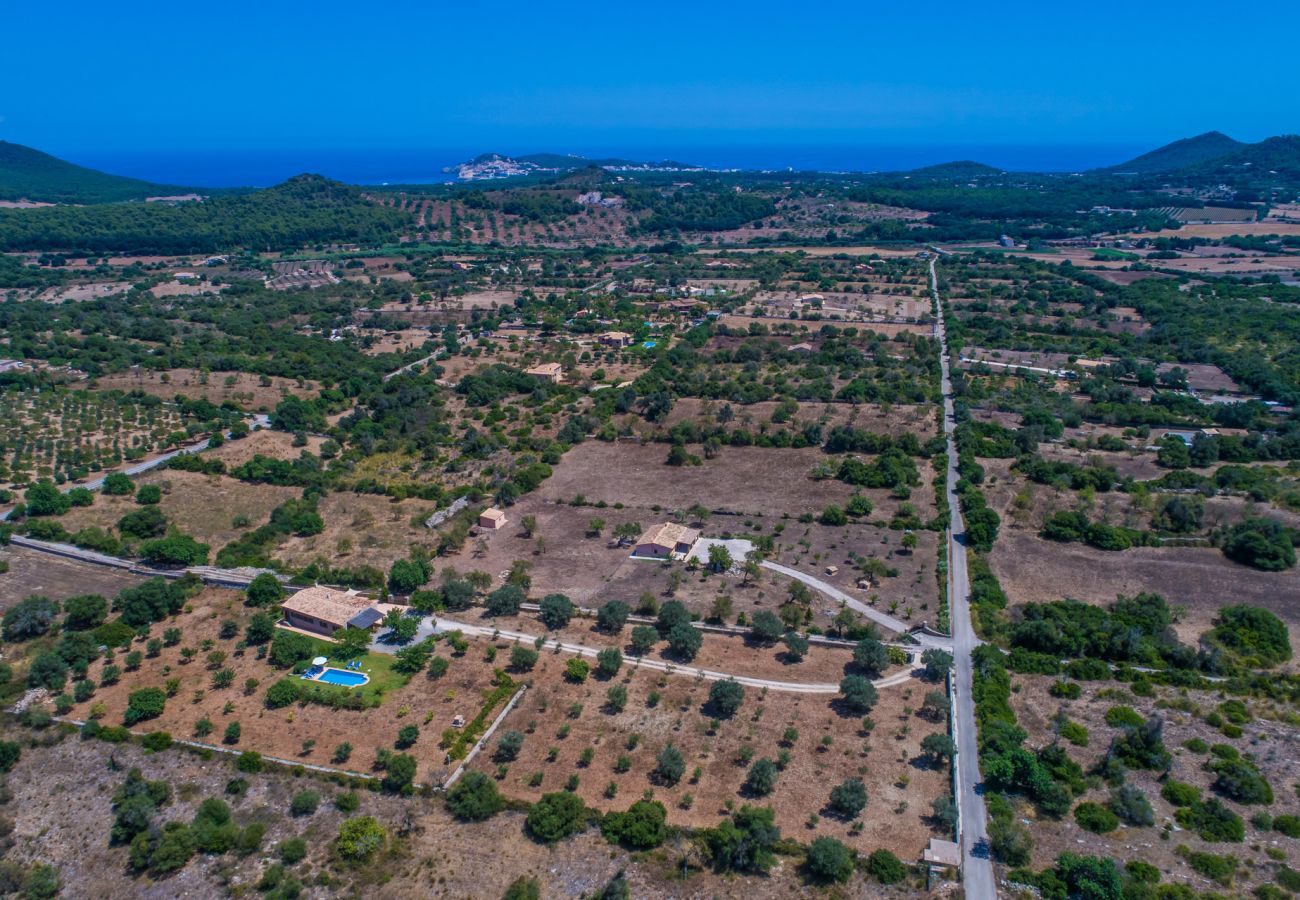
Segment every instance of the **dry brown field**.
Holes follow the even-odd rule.
[[[145,579],[120,569],[88,564],[17,546],[12,545],[0,548],[0,559],[9,563],[9,572],[0,575],[0,609],[6,609],[30,595],[39,594],[58,601],[81,594],[96,593],[106,597],[112,597],[122,590],[139,584]]]
[[[192,398],[203,398],[217,404],[232,401],[251,411],[269,411],[287,396],[314,396],[319,390],[319,386],[311,382],[298,382],[292,379],[270,376],[271,385],[262,385],[260,376],[248,373],[211,372],[207,374],[205,384],[202,372],[191,369],[175,369],[162,372],[137,368],[123,372],[99,376],[92,384],[102,390],[140,391],[167,399],[180,395]]]

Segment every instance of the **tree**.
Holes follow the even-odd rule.
[[[393,608],[388,612],[383,621],[384,626],[389,629],[392,636],[392,640],[398,643],[407,643],[415,637],[419,628],[419,620],[406,614],[404,610],[397,608]]]
[[[63,606],[65,614],[64,628],[73,631],[82,631],[96,628],[106,620],[108,609],[108,601],[97,593],[71,597],[64,601]]]
[[[413,756],[406,754],[394,754],[389,757],[381,784],[382,788],[389,793],[408,795],[413,789],[413,783],[417,768],[417,763]]]
[[[924,666],[924,677],[931,681],[938,681],[946,678],[953,664],[953,659],[952,655],[938,648],[931,648],[924,651],[921,655],[921,660]]]
[[[25,502],[26,514],[31,517],[60,516],[66,513],[71,506],[71,500],[56,487],[51,481],[40,481],[27,489],[25,496]]]
[[[879,641],[872,638],[863,638],[855,647],[853,653],[853,659],[856,666],[871,678],[879,677],[888,666],[888,652],[886,647]]]
[[[271,685],[267,690],[264,702],[267,707],[273,709],[285,707],[297,701],[300,695],[298,681],[292,678],[282,678]]]
[[[1066,852],[1057,857],[1056,873],[1069,896],[1084,898],[1088,900],[1117,900],[1126,894],[1121,874],[1114,859],[1078,855]]]
[[[162,492],[160,486],[153,484],[147,484],[139,487],[136,493],[135,499],[136,503],[143,506],[148,505],[155,505],[161,502],[162,496]]]
[[[0,629],[7,641],[21,641],[36,637],[49,631],[58,613],[58,604],[49,598],[39,595],[31,595],[18,603],[5,612]]]
[[[847,882],[853,872],[855,855],[852,850],[836,839],[829,837],[818,837],[810,845],[805,858],[805,869],[810,879],[819,883]]]
[[[744,688],[733,678],[719,681],[714,681],[710,688],[707,704],[710,714],[718,718],[731,718],[738,710],[743,703],[744,695]]]
[[[129,726],[144,720],[155,718],[161,715],[164,710],[166,699],[166,695],[163,690],[156,688],[143,688],[130,693],[124,719],[125,724]]]
[[[1297,561],[1290,530],[1274,519],[1258,517],[1245,519],[1231,527],[1222,545],[1223,553],[1234,561],[1265,571],[1281,571],[1293,567]]]
[[[419,733],[418,725],[410,724],[399,728],[395,746],[399,749],[405,749],[411,747],[418,741]]]
[[[1033,845],[1033,841],[1028,829],[1012,818],[993,817],[989,822],[988,829],[990,848],[995,858],[1009,866],[1022,866],[1030,861]]]
[[[733,565],[732,555],[725,544],[710,544],[708,550],[708,566],[711,571],[720,573],[729,571]]]
[[[784,636],[784,641],[786,648],[786,655],[792,662],[801,662],[807,654],[809,650],[810,645],[808,640],[794,631],[789,631]]]
[[[586,535],[590,537],[600,537],[606,525],[606,521],[602,518],[594,517],[588,520],[586,528]]]
[[[761,610],[753,615],[750,631],[750,638],[757,643],[769,646],[780,638],[784,629],[784,625],[776,615],[767,610]]]
[[[484,821],[504,809],[504,801],[500,794],[494,781],[485,774],[471,769],[446,793],[446,805],[450,813],[461,821]]]
[[[946,733],[939,732],[926,735],[920,744],[922,752],[930,757],[936,765],[948,762],[956,754],[956,747],[951,737]]]
[[[165,537],[147,541],[139,547],[140,555],[149,562],[164,565],[191,566],[205,565],[208,561],[210,549],[209,545],[200,543],[191,536],[174,531]]]
[[[780,839],[780,832],[774,823],[774,811],[769,807],[755,807],[745,804],[733,817],[704,832],[703,837],[715,868],[720,871],[750,872],[763,873],[774,863],[773,848]]]
[[[1179,436],[1171,435],[1162,439],[1158,444],[1157,463],[1164,467],[1172,469],[1184,469],[1191,465],[1190,448]]]
[[[507,584],[488,595],[485,605],[489,616],[505,616],[517,614],[525,598],[523,590],[519,586]]]
[[[614,677],[619,671],[623,663],[622,653],[617,648],[607,648],[597,652],[597,666],[596,670],[598,677],[605,679]]]
[[[779,770],[774,762],[765,758],[760,758],[752,764],[742,788],[748,793],[755,796],[766,796],[774,789],[779,775]]]
[[[361,864],[371,859],[378,850],[382,848],[387,838],[387,832],[374,817],[368,816],[348,818],[341,825],[333,847],[335,854],[345,862],[352,864]]]
[[[506,730],[498,740],[494,758],[502,762],[510,762],[515,760],[523,746],[526,737],[518,730]]]
[[[420,561],[409,559],[399,559],[392,564],[388,579],[389,588],[395,594],[408,595],[413,593],[429,580],[429,572],[427,566]]]
[[[841,526],[846,525],[848,521],[846,513],[841,507],[834,505],[828,505],[821,513],[819,519],[821,524],[829,526]]]
[[[167,521],[162,512],[156,507],[151,506],[132,511],[122,516],[117,523],[118,529],[124,537],[133,538],[143,540],[159,537],[166,533]]]
[[[868,794],[863,782],[857,778],[851,778],[834,787],[830,792],[829,803],[830,808],[837,814],[847,819],[854,819],[868,806]]]
[[[878,697],[877,691],[870,681],[859,675],[847,675],[840,681],[840,689],[845,707],[858,714],[868,713],[876,704]]]
[[[647,654],[659,640],[659,632],[652,626],[639,625],[634,627],[631,633],[631,644],[634,653],[641,656]]]
[[[694,659],[702,645],[703,638],[702,634],[698,629],[687,623],[679,623],[672,628],[668,635],[667,642],[670,649],[676,656],[688,662]]]
[[[615,684],[610,686],[607,692],[607,705],[611,712],[617,713],[622,711],[626,706],[628,696],[626,687],[621,684]]]
[[[526,827],[530,834],[536,839],[546,843],[553,843],[581,832],[586,826],[587,812],[582,800],[575,794],[568,792],[546,793],[530,808],[526,818]]]
[[[611,600],[601,606],[597,614],[597,627],[602,631],[607,633],[616,634],[620,632],[626,623],[630,612],[629,606],[621,601]]]
[[[62,690],[66,682],[68,666],[60,654],[52,650],[41,652],[36,656],[28,670],[27,679],[28,686],[34,688],[43,687],[53,691]]]
[[[667,744],[659,753],[656,758],[656,766],[652,773],[660,782],[669,786],[674,786],[679,782],[685,771],[685,762],[681,752],[671,744]]]
[[[511,669],[521,672],[531,671],[538,661],[539,655],[537,651],[517,644],[511,651],[510,660]]]
[[[294,794],[291,800],[290,809],[291,815],[296,817],[310,815],[316,811],[320,802],[320,796],[318,792],[313,790],[303,790]]]
[[[1247,665],[1271,667],[1290,660],[1292,655],[1288,628],[1274,613],[1260,608],[1239,604],[1221,609],[1214,628],[1206,636],[1208,642],[1221,646],[1240,658]]]
[[[574,614],[575,608],[567,596],[557,593],[547,595],[541,600],[539,616],[548,629],[556,630],[566,626]]]
[[[541,900],[541,892],[540,885],[537,879],[524,876],[520,876],[511,883],[503,896],[503,900]]]
[[[316,645],[312,638],[300,633],[281,629],[277,629],[272,640],[268,656],[271,663],[281,668],[289,668],[301,661],[312,658],[315,654]]]
[[[673,628],[680,624],[689,624],[691,620],[690,613],[680,601],[670,600],[660,608],[657,618],[657,628],[661,636],[666,637]]]
[[[943,691],[927,691],[921,710],[932,720],[943,720],[949,715],[951,705],[947,696]]]

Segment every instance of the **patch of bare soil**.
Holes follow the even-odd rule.
[[[99,377],[93,382],[99,389],[129,391],[137,390],[170,400],[178,394],[191,398],[203,398],[217,404],[232,400],[246,410],[269,411],[287,396],[312,396],[318,392],[319,386],[311,382],[302,382],[276,376],[263,376],[242,372],[220,372],[202,373],[193,369],[174,369],[163,372],[138,368]]]
[[[144,579],[123,570],[81,562],[11,545],[0,549],[0,559],[9,563],[10,570],[0,576],[0,607],[6,608],[33,594],[39,594],[59,601],[78,594],[95,593],[111,598],[122,590],[140,584]]]

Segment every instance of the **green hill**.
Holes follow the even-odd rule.
[[[158,184],[104,173],[70,163],[26,146],[0,141],[0,200],[28,200],[41,202],[89,204],[143,199],[148,196],[183,194],[189,192],[187,188]]]
[[[1200,165],[1225,156],[1249,146],[1216,131],[1212,131],[1198,136],[1179,140],[1137,157],[1119,165],[1097,170],[1104,172],[1146,174],[1169,173]]]
[[[0,250],[46,250],[77,249],[92,252],[152,252],[171,254],[227,251],[245,247],[259,251],[297,248],[307,244],[330,241],[376,243],[395,236],[410,223],[410,216],[394,208],[382,206],[363,197],[359,189],[315,175],[300,175],[272,188],[239,195],[223,196],[199,202],[178,204],[109,203],[86,206],[52,206],[29,209],[0,209]]]
[[[1003,170],[979,162],[963,160],[927,166],[911,170],[907,174],[917,176],[944,178],[967,178],[1002,174]]]
[[[1288,177],[1300,177],[1300,135],[1282,135],[1268,138],[1257,143],[1241,145],[1237,151],[1212,159],[1188,166],[1180,170],[1179,174],[1212,176],[1217,175],[1257,175],[1264,176],[1274,172]]]

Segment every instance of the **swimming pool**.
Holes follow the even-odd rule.
[[[341,670],[336,668],[326,667],[314,680],[321,682],[349,687],[361,686],[369,681],[369,677],[363,673]]]

